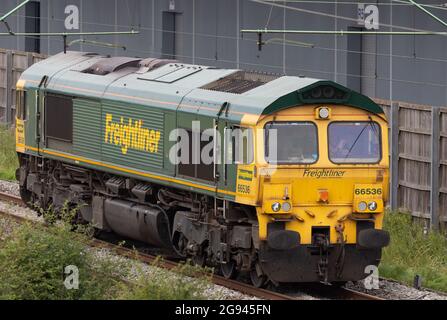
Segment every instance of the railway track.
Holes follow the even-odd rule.
[[[4,192],[0,192],[0,201],[8,202],[21,206],[25,207],[26,206],[23,202],[21,198],[14,195],[10,195],[10,194]]]
[[[213,283],[242,293],[263,299],[270,300],[300,300],[300,296],[294,296],[265,289],[257,288],[244,282],[228,279],[218,275],[213,275],[212,280]],[[322,297],[329,297],[330,299],[349,300],[384,300],[375,296],[341,287],[339,288],[326,286],[325,288],[313,293]],[[154,262],[157,258],[156,256],[139,252],[136,257],[134,250],[98,239],[92,239],[91,244],[92,247],[109,249],[121,256],[138,260],[143,263],[150,264]],[[19,197],[2,192],[0,192],[0,201],[7,202],[24,207],[27,207]],[[0,215],[13,219],[19,222],[34,221],[25,217],[6,212],[0,211]],[[162,268],[171,269],[176,267],[179,263],[169,260],[164,260],[158,263]]]

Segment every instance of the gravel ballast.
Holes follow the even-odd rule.
[[[258,298],[240,293],[240,292],[217,285],[211,284],[206,289],[204,295],[210,300],[256,300]],[[118,255],[107,249],[88,248],[90,249],[98,259],[115,259],[118,261],[124,261],[132,265],[133,269],[141,271],[148,275],[158,267],[153,266],[127,258]],[[0,211],[13,214],[17,216],[23,217],[34,220],[34,221],[43,222],[42,217],[37,217],[36,212],[27,208],[20,207],[9,203],[1,202],[0,200]],[[17,226],[17,223],[10,219],[0,217],[0,238],[4,238],[13,231],[13,228]],[[166,274],[171,274],[173,277],[180,276],[172,272],[166,272]],[[133,279],[127,279],[131,281]]]
[[[390,280],[381,279],[379,285],[379,289],[366,290],[362,280],[355,283],[349,282],[345,287],[358,291],[363,292],[386,299],[411,300],[447,300],[447,294],[439,293],[430,290],[422,289],[418,289]],[[210,300],[217,299],[226,299],[230,300],[241,299],[257,299],[241,293],[218,285],[210,284],[205,294]],[[37,216],[35,211],[0,201],[0,211],[11,213],[20,216],[42,222],[42,218]],[[18,183],[0,180],[0,191],[15,195],[19,195],[19,188]],[[107,249],[94,249],[99,259],[106,256],[115,259],[123,259],[132,260],[115,254]],[[0,233],[3,237],[7,233],[14,227],[14,223],[7,222],[5,218],[0,218],[0,227],[3,231]],[[295,294],[299,300],[311,300],[317,298],[301,293],[298,289]],[[140,262],[135,262],[140,264],[139,268],[145,272],[150,273],[155,267]],[[286,293],[292,295],[293,293],[289,291]],[[135,263],[133,259],[131,263]]]
[[[0,192],[2,192],[17,196],[19,196],[20,195],[19,190],[19,184],[16,182],[0,180]]]
[[[368,294],[380,297],[384,299],[397,300],[447,300],[447,294],[439,293],[424,289],[418,289],[390,280],[380,279],[379,284],[379,289],[374,289],[366,290],[362,280],[355,283],[349,282],[346,287],[360,292],[364,292]]]

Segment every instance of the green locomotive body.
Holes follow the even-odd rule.
[[[260,264],[258,255],[266,240],[267,226],[279,219],[267,217],[263,211],[262,184],[268,180],[261,171],[263,166],[249,157],[246,145],[240,147],[237,140],[225,140],[228,130],[255,130],[259,120],[290,108],[322,104],[347,106],[381,118],[384,111],[368,98],[332,82],[300,77],[279,77],[265,74],[185,64],[169,60],[110,57],[78,52],[68,52],[53,56],[28,68],[18,82],[17,147],[20,163],[17,173],[23,199],[46,209],[50,204],[57,210],[67,203],[80,206],[80,220],[91,222],[97,229],[114,231],[124,236],[159,246],[173,248],[180,256],[191,257],[196,263],[222,265],[224,274],[230,277],[237,271],[249,271],[255,285],[262,285],[268,277],[271,281],[342,281],[360,279],[365,263],[377,264],[378,251],[371,251],[368,259],[355,257],[342,276],[336,278],[328,267],[325,275],[317,274],[310,267],[304,274],[277,277]],[[188,163],[175,163],[172,159],[180,157],[175,145],[182,139],[189,139]],[[186,138],[174,135],[179,128],[191,133],[196,129],[202,138],[195,150],[191,135]],[[193,161],[197,148],[199,155],[208,144],[214,145],[208,152],[213,162]],[[283,230],[284,251],[293,248],[294,235]],[[254,158],[264,145],[253,132]],[[226,161],[227,157],[234,158],[239,147],[243,155],[241,161]],[[327,89],[327,96],[310,94],[321,88]],[[373,164],[386,171],[387,162]],[[217,135],[223,136],[223,145],[216,142]],[[362,259],[360,267],[354,265]]]

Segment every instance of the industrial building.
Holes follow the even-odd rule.
[[[428,105],[447,105],[447,37],[442,35],[421,35],[413,32],[430,31],[446,31],[447,27],[419,8],[405,0],[362,1],[342,0],[323,1],[295,0],[285,1],[251,0],[43,0],[31,1],[17,12],[6,19],[13,32],[58,32],[139,31],[138,35],[86,36],[68,36],[69,50],[79,50],[121,56],[156,57],[172,58],[188,63],[261,71],[269,73],[306,76],[333,80],[372,97],[396,101],[404,101]],[[36,37],[5,36],[0,36],[0,48],[53,54],[63,50],[63,38],[42,36]],[[310,33],[304,34],[267,33],[262,35],[263,46],[258,46],[258,33],[242,33],[241,29],[261,29],[331,31],[356,31],[405,32],[405,35],[375,35],[355,34],[343,35]],[[447,20],[447,8],[443,1],[426,0],[418,2],[441,20]],[[0,14],[4,14],[23,0],[1,0]],[[0,32],[7,32],[6,26],[1,24]]]

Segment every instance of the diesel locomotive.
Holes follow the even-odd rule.
[[[81,52],[68,52],[55,55],[28,68],[17,82],[16,111],[16,147],[20,164],[17,173],[22,200],[45,209],[51,206],[56,212],[66,205],[78,208],[78,220],[104,232],[111,232],[155,246],[168,248],[181,257],[202,265],[218,267],[224,276],[230,278],[242,272],[247,274],[255,286],[262,286],[268,281],[275,284],[297,282],[341,283],[366,278],[365,267],[379,265],[382,250],[389,242],[389,234],[382,229],[384,205],[388,198],[389,161],[387,120],[381,107],[365,96],[334,82],[305,77],[283,76],[238,70],[188,64],[166,59],[113,57]]]

